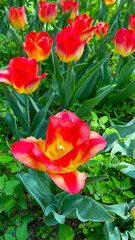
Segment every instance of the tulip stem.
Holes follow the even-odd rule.
[[[22,41],[24,42],[24,40],[23,29],[19,29],[21,30]]]
[[[28,94],[25,94],[25,101],[26,115],[26,119],[28,126],[29,128],[30,126],[30,120],[29,107],[29,101]]]
[[[123,57],[122,59],[122,56],[120,56],[120,58],[119,62],[117,66],[117,68],[113,81],[113,83],[117,83],[117,76],[120,70],[121,65]]]

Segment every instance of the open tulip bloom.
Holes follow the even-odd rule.
[[[76,34],[80,37],[81,41],[85,40],[85,39],[89,40],[92,36],[94,33],[96,29],[96,27],[92,27],[92,17],[90,17],[86,14],[84,12],[84,14],[76,16],[73,22],[73,24],[69,18],[68,21],[68,22],[73,29],[74,29]]]
[[[131,14],[129,19],[128,28],[128,29],[133,31],[135,35],[135,14]]]
[[[12,58],[9,63],[8,70],[0,70],[0,82],[6,83],[12,85],[15,90],[19,93],[21,93],[30,94],[36,90],[39,84],[41,78],[48,76],[46,75],[48,74],[43,74],[39,76],[38,77],[39,69],[37,62],[34,59],[21,57],[15,57],[17,58]]]
[[[97,38],[101,38],[102,36],[101,35],[101,31],[104,37],[106,35],[108,31],[110,26],[106,23],[101,21],[101,22],[96,23],[96,28],[95,33]]]
[[[31,168],[35,168],[39,170],[47,172],[50,177],[55,183],[59,187],[64,190],[73,194],[79,192],[83,187],[85,185],[86,173],[77,171],[77,168],[86,162],[100,151],[106,146],[106,142],[104,138],[97,133],[89,130],[88,124],[80,119],[73,113],[69,111],[63,111],[58,113],[54,116],[50,116],[50,121],[47,129],[46,140],[38,139],[33,137],[29,137],[26,139],[22,139],[18,142],[13,143],[12,146],[11,151],[16,159]]]
[[[31,31],[26,37],[26,39],[24,43],[23,42],[24,48],[24,50],[28,56],[29,57],[36,60],[38,62],[48,59],[49,55],[50,57],[52,42],[53,44],[53,35],[51,39],[50,40],[49,34],[46,32],[42,32],[38,33]]]
[[[20,29],[24,28],[27,24],[27,20],[25,12],[25,6],[21,6],[23,7],[13,8],[15,7],[10,7],[9,14],[9,20],[13,25],[14,27]]]

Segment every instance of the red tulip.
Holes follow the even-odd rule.
[[[47,74],[43,74],[39,76],[38,77],[39,69],[37,62],[33,59],[21,57],[15,57],[17,58],[12,58],[9,63],[8,70],[0,70],[0,82],[3,82],[12,85],[17,92],[22,93],[29,94],[35,91],[37,88],[39,84],[41,78],[47,76]]]
[[[87,123],[81,120],[73,113],[69,111],[68,112],[62,111],[54,116],[50,116],[50,122],[49,122],[46,136],[46,140],[42,140],[41,138],[38,140],[33,137],[29,137],[26,139],[20,139],[20,141],[13,144],[11,151],[16,159],[29,167],[34,168],[47,172],[52,180],[61,188],[66,191],[70,192],[72,194],[76,193],[82,189],[85,183],[86,173],[82,173],[77,170],[76,169],[80,166],[86,162],[100,151],[106,146],[106,142],[104,138],[94,131],[90,131]]]
[[[135,35],[133,31],[131,30],[126,29],[122,28],[118,30],[115,35],[114,42],[116,52],[120,55],[124,57],[126,57],[130,55],[135,49]]]
[[[56,38],[56,51],[59,57],[62,61],[67,63],[72,61],[75,60],[75,61],[79,60],[83,53],[86,40],[85,41],[81,41],[79,37],[79,36],[76,35],[74,29],[70,27],[66,26],[68,27],[63,28],[63,30],[59,33],[57,33]]]
[[[13,8],[15,7],[10,7],[9,14],[9,20],[13,25],[14,27],[20,29],[24,28],[27,24],[27,20],[25,12],[25,6],[21,6],[23,7]]]
[[[108,24],[103,22],[100,22],[96,23],[96,32],[95,30],[96,36],[97,38],[101,38],[101,35],[100,30],[102,33],[104,37],[106,35],[108,31],[110,26],[108,26]]]
[[[47,32],[43,32],[37,33],[32,31],[26,36],[26,40],[23,44],[24,46],[24,50],[28,56],[29,57],[36,60],[38,62],[45,60],[50,56],[52,43],[53,43],[53,35],[51,39],[50,40],[49,34]]]
[[[70,15],[70,19],[72,19],[77,15],[78,5],[79,7],[79,2],[75,2],[68,0],[70,1],[66,1],[60,0],[60,2],[62,7],[62,11],[64,14],[67,9],[68,13],[71,8],[72,8],[71,14]]]
[[[129,30],[133,30],[133,31],[135,35],[135,14],[132,15],[131,13],[129,20],[128,27]]]
[[[113,5],[116,1],[117,0],[104,0],[106,5]]]
[[[57,14],[57,3],[49,3],[45,1],[41,1],[43,2],[40,2],[40,6],[38,15],[41,22],[51,23],[56,18]]]
[[[92,27],[92,17],[90,17],[86,14],[84,12],[84,14],[76,16],[73,22],[73,24],[69,18],[68,21],[68,22],[73,29],[74,29],[76,34],[80,37],[81,41],[85,40],[86,38],[87,40],[87,41],[91,38],[94,33],[96,29],[96,27]]]

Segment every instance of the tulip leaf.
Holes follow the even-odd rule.
[[[75,76],[73,67],[74,61],[72,61],[72,62],[68,64],[66,79],[66,83],[65,90],[66,88],[65,95],[65,108],[67,109],[69,105],[70,99],[75,87]]]
[[[53,92],[50,97],[45,107],[44,107],[39,111],[38,111],[33,120],[31,126],[32,136],[36,137],[37,139],[38,135],[40,138],[41,136],[39,136],[39,131],[40,131],[43,125],[45,124],[46,128],[48,124],[48,121],[46,121],[46,115],[49,107],[53,101],[55,97],[55,93]],[[45,136],[45,131],[44,133],[44,138]]]
[[[55,188],[53,187],[55,184],[50,179],[48,183],[48,176],[46,173],[38,171],[33,169],[29,169],[29,172],[27,173],[22,172],[18,174],[17,175],[18,178],[24,185],[29,194],[36,200],[43,210],[45,223],[48,225],[55,225],[59,223],[62,224],[64,223],[66,218],[71,218],[76,219],[78,218],[79,220],[84,222],[89,220],[94,221],[100,221],[102,222],[107,221],[112,219],[111,215],[108,212],[101,204],[97,202],[93,199],[89,197],[83,196],[76,194],[72,195],[66,192],[62,191],[63,192],[56,194],[58,195],[52,195],[56,193],[54,192]],[[56,185],[56,190],[58,188]]]
[[[128,62],[122,69],[118,78],[117,79],[117,83],[118,85],[122,83],[123,82],[125,82],[128,78],[129,80],[130,75],[131,75],[133,70],[135,67],[135,59],[134,58]]]
[[[135,92],[135,80],[133,81],[125,88],[120,91],[115,93],[115,94],[112,95],[114,96],[108,97],[108,102],[111,104],[113,104],[121,102],[125,99],[127,99],[131,94]]]
[[[54,79],[53,85],[54,91],[57,87],[58,84],[58,89],[59,95],[63,103],[65,99],[65,87],[64,80],[61,74],[60,69],[59,62],[54,48],[52,45],[52,58],[54,69],[55,78]]]
[[[135,165],[124,162],[120,162],[120,163],[114,165],[113,167],[117,169],[117,167],[121,166],[122,168],[120,169],[120,173],[121,172],[130,177],[134,179],[135,179]]]
[[[28,126],[25,117],[24,119],[23,109],[21,105],[18,101],[16,97],[12,93],[6,86],[4,83],[1,83],[1,85],[8,101],[14,113],[22,126],[27,133],[30,133],[30,130]]]
[[[12,113],[7,112],[6,116],[4,116],[4,119],[11,131],[16,139],[19,140],[20,136],[21,137],[18,132],[17,130],[17,126],[15,118],[10,114]]]
[[[73,93],[71,98],[70,105],[72,105],[76,99],[80,98],[79,97],[83,92],[87,85],[88,84],[90,84],[89,81],[91,78],[102,65],[103,64],[109,59],[109,55],[107,56],[102,60],[98,63],[95,65],[97,66],[95,66],[86,73],[85,74],[78,82]]]
[[[105,90],[99,94],[99,95],[92,99],[88,100],[87,100],[77,109],[76,113],[79,118],[83,118],[91,109],[92,111],[92,108],[96,106],[109,92],[111,92],[116,85],[109,85],[107,86],[106,86]]]
[[[16,44],[16,46],[18,50],[20,58],[21,57],[22,57],[24,52],[23,51],[23,43],[20,39],[14,28],[10,25],[9,26],[9,31],[11,34]]]
[[[100,175],[96,176],[88,176],[85,182],[85,185],[88,185],[98,181],[100,181],[105,179],[109,176],[105,175]]]

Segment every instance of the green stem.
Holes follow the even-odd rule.
[[[38,102],[39,94],[40,86],[40,82],[39,85],[36,91],[37,102]],[[42,71],[41,70],[41,62],[38,62],[39,70],[39,74],[40,76]]]
[[[28,94],[25,94],[25,105],[26,115],[26,119],[29,129],[30,127],[30,119],[29,106],[29,101]]]
[[[19,29],[21,30],[22,41],[24,42],[24,40],[23,29]]]
[[[113,83],[117,83],[116,78],[117,80],[117,76],[119,72],[121,65],[121,64],[123,57],[121,55],[120,58],[119,62],[117,66],[117,68],[113,81]]]

